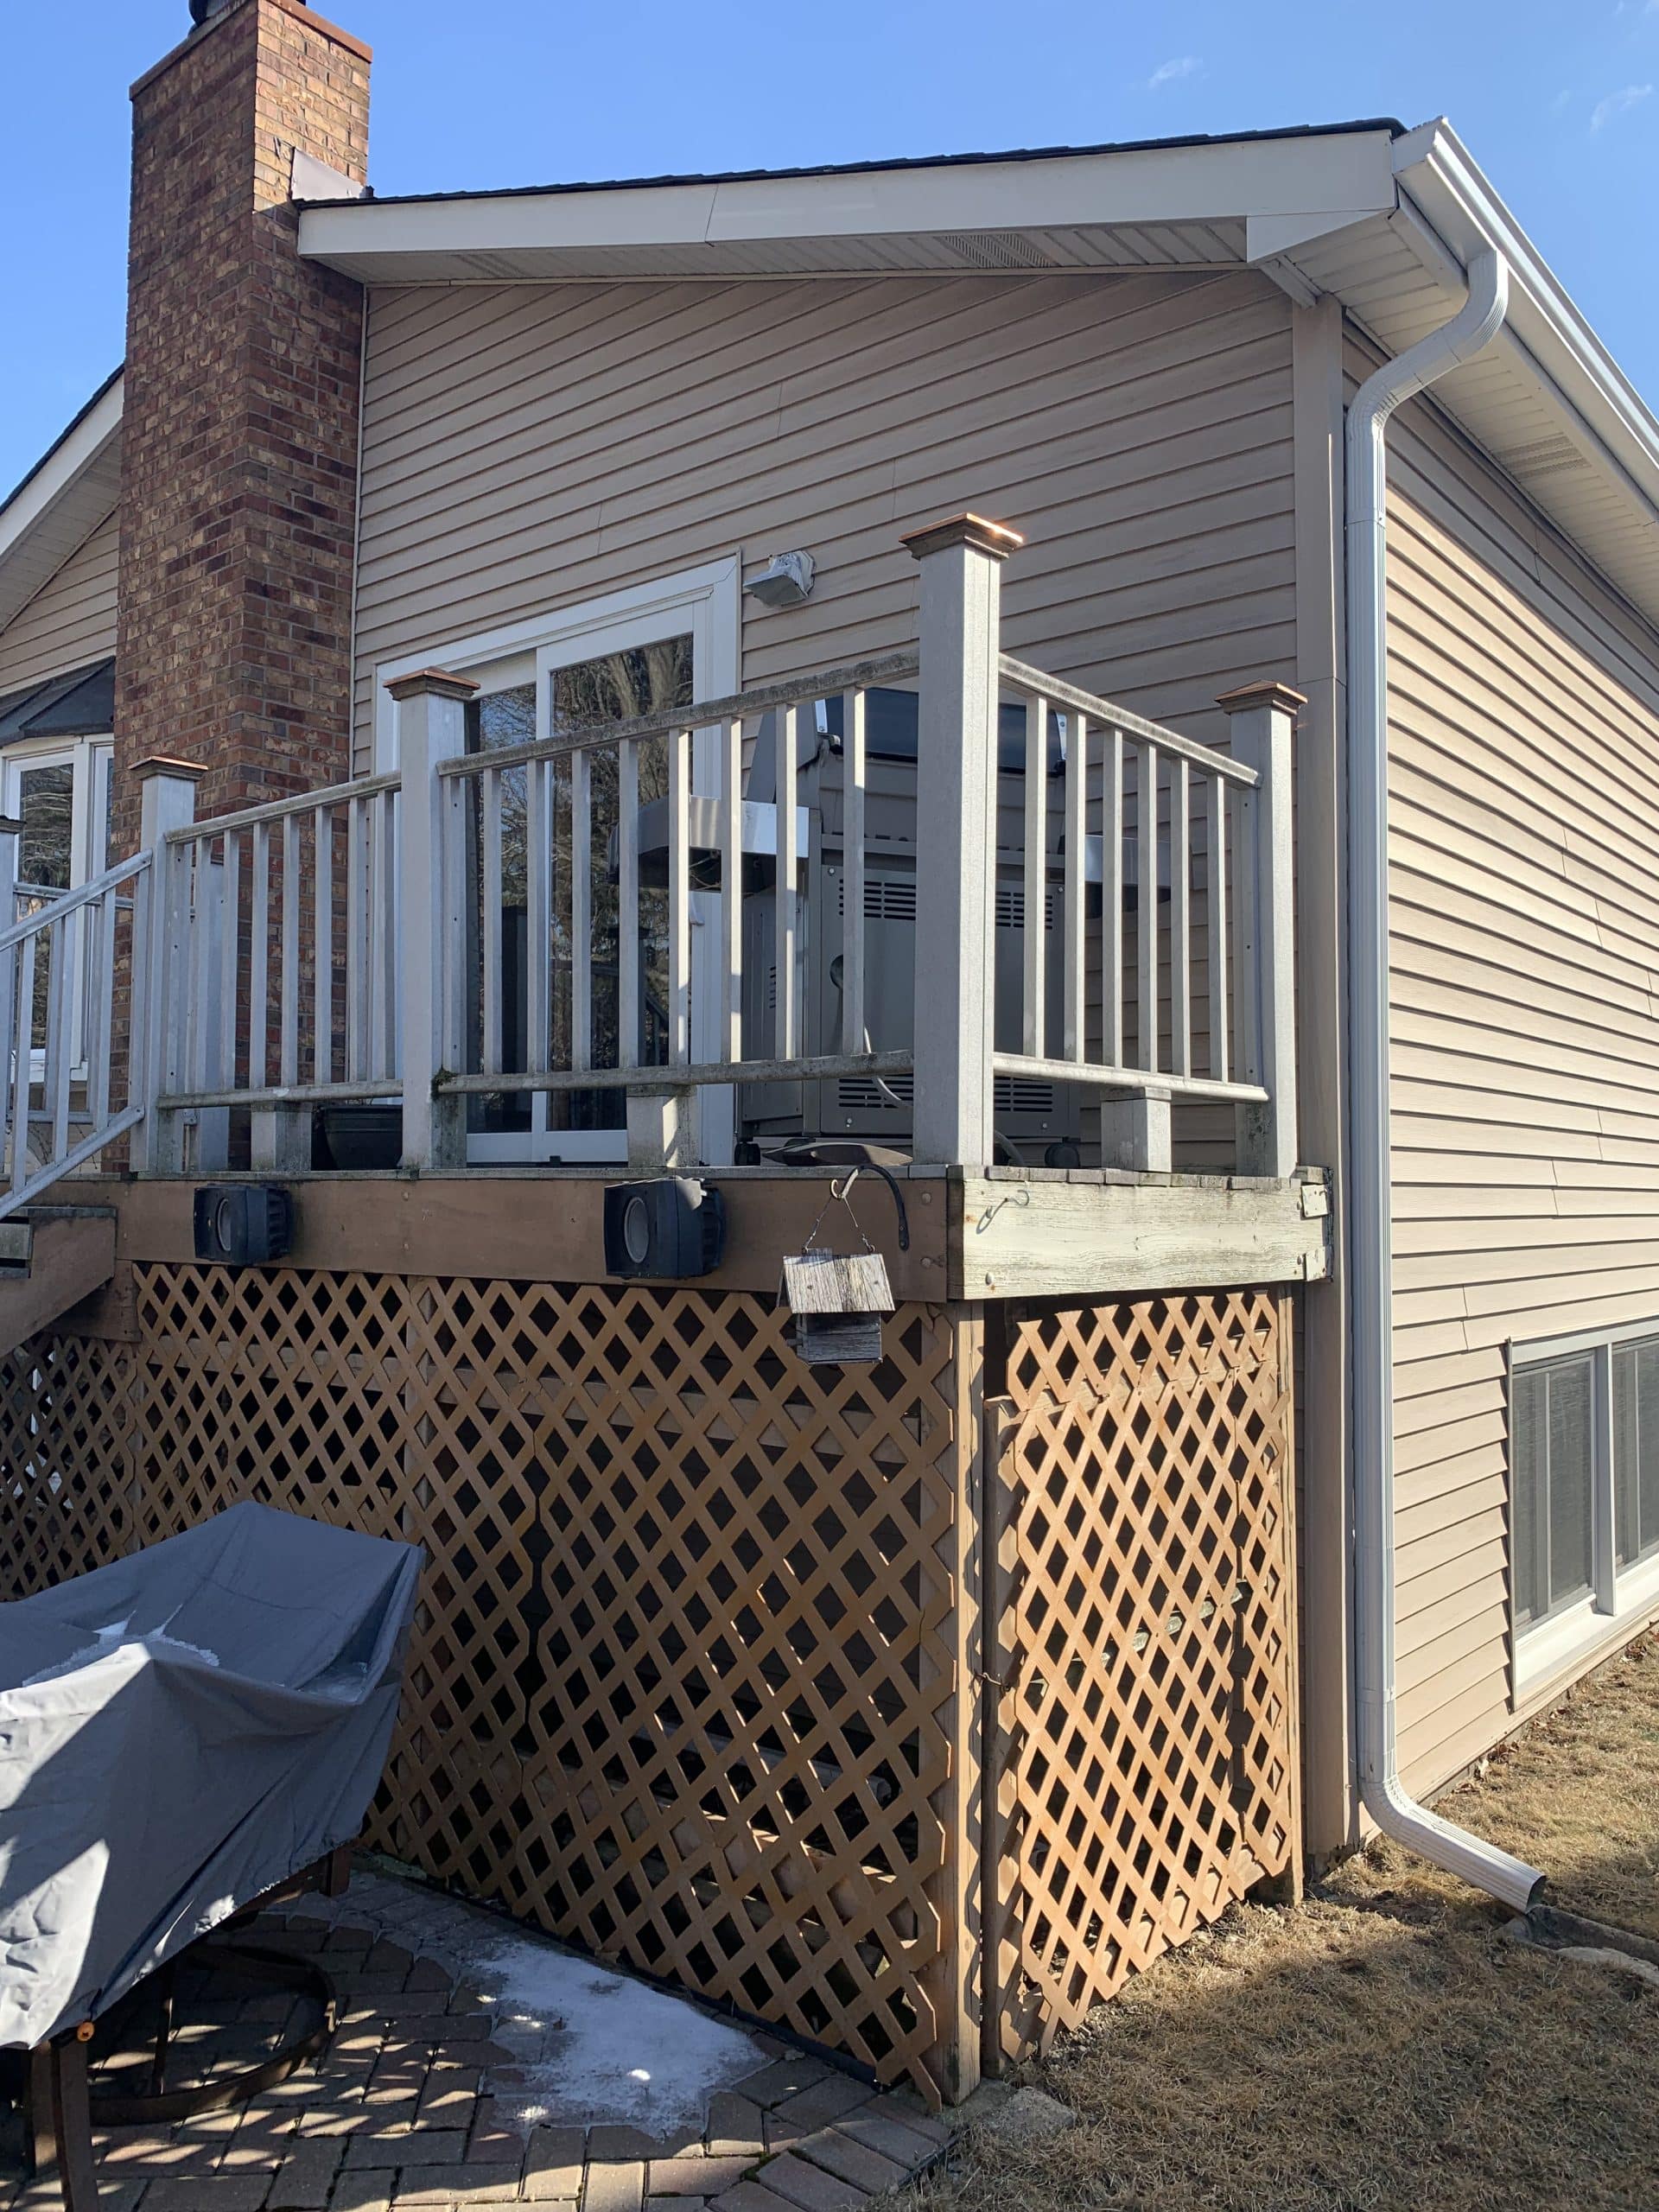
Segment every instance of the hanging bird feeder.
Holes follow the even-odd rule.
[[[882,1358],[882,1317],[894,1311],[895,1305],[885,1260],[866,1236],[851,1206],[850,1193],[861,1171],[855,1167],[847,1177],[831,1181],[830,1196],[814,1224],[800,1255],[785,1259],[779,1297],[795,1317],[793,1342],[797,1355],[809,1366],[874,1363]],[[863,1249],[856,1253],[838,1253],[817,1241],[831,1205],[842,1205]]]

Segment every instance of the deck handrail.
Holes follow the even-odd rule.
[[[1051,708],[1061,708],[1085,715],[1093,726],[1118,729],[1128,738],[1154,745],[1164,756],[1183,759],[1205,773],[1245,788],[1256,788],[1261,779],[1258,772],[1248,764],[1141,716],[1059,677],[1052,677],[1003,652],[997,659],[1002,686],[1025,698],[1044,698]]]
[[[195,843],[203,840],[315,813],[319,807],[329,807],[353,799],[365,799],[401,787],[401,771],[393,770],[338,783],[226,814],[200,817],[165,831],[162,842],[173,846]]]
[[[442,777],[476,775],[486,768],[505,770],[585,750],[612,748],[626,741],[638,741],[709,728],[733,720],[748,721],[775,711],[829,697],[916,678],[920,660],[916,649],[907,649],[779,681],[720,697],[697,701],[632,718],[576,726],[543,740],[448,758],[437,766]]]

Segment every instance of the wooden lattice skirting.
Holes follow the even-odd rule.
[[[784,1317],[754,1295],[155,1264],[133,1269],[136,1322],[119,1337],[43,1336],[0,1369],[0,1590],[18,1597],[126,1554],[245,1497],[425,1545],[429,1557],[405,1700],[372,1839],[388,1851],[578,1943],[839,2048],[938,2101],[969,2087],[981,2065],[1032,2049],[1297,1850],[1287,1312],[1272,1294],[1217,1294],[1027,1315],[1007,1336],[974,1309],[901,1307],[877,1368],[808,1370],[791,1355]]]

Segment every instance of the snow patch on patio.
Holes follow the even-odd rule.
[[[700,2127],[712,2094],[751,2074],[766,2063],[766,2055],[747,2034],[665,1993],[531,1939],[509,1938],[468,1961],[467,1978],[498,2016],[497,2038],[511,2046],[521,2033],[539,2031],[543,2039],[539,2056],[523,2066],[523,2083],[498,2085],[497,2107],[526,2123],[580,2122],[599,2113],[657,2135],[676,2127]]]
[[[776,2046],[677,1996],[505,1923],[493,1914],[424,1886],[359,1871],[344,1898],[332,1904],[307,1898],[304,1908],[352,1925],[371,1925],[412,1954],[442,1965],[493,2018],[492,2041],[511,2054],[511,2064],[491,2068],[489,2087],[499,2116],[512,2125],[625,2123],[661,2138],[680,2129],[700,2135],[712,2094],[735,2087],[774,2056]]]

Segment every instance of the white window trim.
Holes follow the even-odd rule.
[[[442,645],[378,662],[374,666],[375,772],[388,772],[398,766],[396,709],[385,689],[388,683],[430,667],[467,675],[512,656],[524,654],[545,664],[584,658],[577,648],[619,626],[672,635],[673,625],[690,629],[694,638],[696,698],[733,696],[740,688],[741,549],[714,562]],[[546,709],[538,696],[538,725]]]
[[[20,739],[0,749],[0,811],[15,815],[18,807],[16,777],[30,769],[67,762],[72,769],[70,891],[102,872],[107,862],[104,836],[107,779],[112,769],[112,734],[98,733],[85,735]],[[83,1077],[86,1070],[84,1034],[86,971],[82,969],[74,976],[68,1014],[69,1034],[76,1042],[71,1077]],[[44,1074],[44,1052],[36,1048],[31,1053],[31,1071],[38,1080]],[[0,917],[0,926],[10,926],[18,917],[11,912]]]
[[[1513,1531],[1513,1381],[1517,1370],[1587,1354],[1592,1358],[1592,1590],[1580,1600],[1540,1622],[1522,1626],[1515,1617],[1513,1562],[1511,1559],[1510,1591],[1513,1703],[1521,1704],[1626,1632],[1659,1605],[1659,1554],[1620,1570],[1615,1558],[1617,1498],[1615,1484],[1612,1357],[1620,1346],[1659,1338],[1659,1319],[1649,1319],[1549,1338],[1511,1342],[1507,1348],[1510,1434],[1506,1469],[1511,1528]]]
[[[534,679],[537,691],[537,737],[550,734],[553,671],[571,662],[690,632],[694,640],[694,701],[733,696],[741,685],[742,556],[741,547],[721,559],[444,645],[378,663],[374,668],[376,773],[399,766],[397,709],[385,687],[398,677],[432,668],[487,677],[491,690]],[[699,1156],[710,1166],[730,1162],[735,1127],[735,1090],[715,1085],[698,1093]],[[703,970],[717,951],[715,931],[706,926],[693,929],[693,1006],[703,1008],[693,1057],[718,1057],[712,1029],[715,995]],[[606,1163],[626,1160],[626,1131],[559,1132],[556,1155],[564,1163]],[[470,1133],[467,1157],[471,1164],[524,1163],[531,1150],[522,1132]],[[712,732],[694,733],[691,781],[694,792],[717,794],[716,747]],[[694,894],[693,923],[713,918],[706,900]]]

